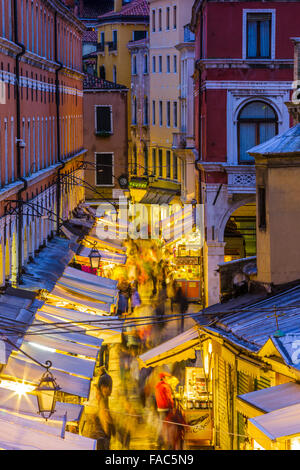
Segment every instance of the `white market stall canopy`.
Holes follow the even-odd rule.
[[[124,321],[119,319],[118,317],[111,316],[102,318],[98,315],[94,315],[83,312],[79,312],[72,310],[45,304],[37,314],[37,318],[54,322],[75,322],[76,326],[84,329],[86,334],[94,336],[104,342],[115,343],[120,343],[121,339],[122,329]]]
[[[96,362],[95,359],[82,359],[75,356],[59,353],[54,350],[49,348],[45,349],[41,349],[41,345],[37,343],[32,344],[26,341],[24,341],[22,345],[22,351],[28,354],[34,358],[38,357],[38,361],[44,364],[49,359],[52,363],[51,370],[58,370],[70,374],[87,378],[93,378],[94,370]],[[25,356],[20,352],[18,352],[15,357],[21,358]]]
[[[85,236],[85,238],[92,246],[96,241],[97,245],[97,248],[104,248],[116,253],[121,253],[121,254],[126,252],[126,247],[122,246],[124,240],[113,239],[109,238],[102,239],[98,237],[97,232],[97,227],[95,227],[91,230],[90,234]]]
[[[141,367],[154,367],[159,365],[171,363],[180,361],[195,357],[195,352],[194,347],[199,344],[199,338],[197,329],[193,327],[181,334],[141,355],[138,359]]]
[[[44,418],[37,414],[37,397],[29,393],[25,395],[19,395],[11,390],[4,388],[3,389],[0,380],[0,411],[7,411],[13,413],[18,413],[18,415],[22,415],[33,418],[42,422],[45,422]],[[66,417],[67,424],[78,424],[81,418],[83,412],[84,406],[76,404],[68,403],[56,402],[55,408],[55,412],[49,419],[48,421],[60,423],[64,419],[64,415],[67,414],[67,419]]]
[[[118,281],[90,274],[68,266],[63,273],[64,278],[67,278],[72,280],[76,280],[80,279],[81,282],[88,284],[94,285],[100,288],[104,288],[108,289],[117,290]]]
[[[109,279],[103,278],[92,274],[86,273],[77,269],[71,268],[67,268],[56,284],[76,293],[99,300],[110,303],[116,303],[118,294],[117,285],[117,280],[109,283],[106,281],[112,281]],[[100,300],[99,294],[108,299]]]
[[[38,336],[42,333],[48,337],[57,338],[63,341],[67,340],[71,342],[77,343],[83,346],[89,346],[92,348],[100,348],[102,342],[101,338],[98,338],[87,335],[85,331],[78,326],[71,324],[53,326],[53,317],[45,314],[39,310],[36,315],[36,320],[34,324],[28,329],[27,333],[30,337],[34,338]]]
[[[9,450],[95,450],[96,446],[96,441],[67,431],[63,440],[61,437],[61,426],[55,426],[26,418],[14,415],[8,412],[0,411],[0,449]]]
[[[17,357],[12,357],[11,355],[7,364],[1,373],[0,379],[14,378],[34,384],[38,384],[45,369],[29,360],[21,358],[21,356]],[[60,387],[62,392],[85,398],[89,397],[91,382],[90,380],[73,375],[51,368],[51,371],[56,379],[57,382]]]
[[[250,415],[254,416],[255,411],[266,413],[280,409],[291,405],[300,404],[300,384],[289,382],[283,384],[271,387],[237,396],[238,410],[248,416]],[[246,411],[246,407],[252,407],[253,410]]]
[[[99,352],[99,347],[92,347],[68,340],[68,334],[65,334],[66,339],[61,339],[55,335],[55,325],[53,328],[54,335],[47,334],[43,334],[44,324],[43,322],[37,322],[35,321],[33,325],[40,329],[41,334],[32,334],[29,332],[24,338],[24,340],[30,343],[35,343],[43,347],[53,349],[60,352],[71,353],[69,354],[84,356],[88,358],[92,358],[97,359]],[[103,342],[100,340],[100,344]],[[55,318],[52,319],[55,321]]]
[[[56,305],[66,306],[70,305],[74,306],[76,310],[83,311],[87,311],[91,310],[96,313],[100,315],[110,315],[113,303],[105,303],[97,302],[89,298],[80,296],[70,292],[60,287],[56,286],[47,297],[47,301],[48,303],[52,302]]]
[[[300,402],[299,404],[290,406],[253,418],[248,420],[248,433],[263,447],[269,449],[272,447],[272,443],[289,439],[296,436],[300,436]]]

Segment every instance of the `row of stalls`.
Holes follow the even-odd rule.
[[[164,257],[168,260],[174,274],[174,278],[181,287],[183,292],[189,301],[197,301],[201,300],[203,287],[200,280],[202,273],[202,255],[203,235],[201,230],[203,217],[200,208],[195,209],[192,205],[188,205],[169,216],[163,219],[160,223],[161,236],[164,241],[163,246]]]
[[[118,301],[117,281],[89,273],[72,267],[78,250],[77,237],[67,228],[63,228],[67,238],[55,237],[27,268],[22,280],[22,290],[12,289],[10,295],[6,294],[0,297],[0,309],[4,335],[9,334],[9,342],[4,339],[0,343],[0,422],[5,420],[5,426],[0,426],[0,449],[96,449],[96,440],[89,438],[89,403],[93,402],[98,375],[98,368],[103,362],[102,352],[109,345],[121,342],[122,322],[114,315]],[[57,394],[56,411],[46,422],[37,412],[36,388],[45,370],[39,364],[46,364],[51,361],[51,372],[60,388]],[[107,246],[103,251],[103,258],[109,259],[109,251]],[[122,249],[122,263],[126,258]]]
[[[205,362],[205,357],[200,346],[200,337],[197,328],[193,327],[175,337],[144,353],[138,358],[140,367],[152,368],[156,371],[163,370],[168,372],[177,379],[178,383],[174,392],[174,396],[176,400],[176,404],[184,414],[186,424],[185,431],[185,442],[189,449],[201,447],[210,447],[213,439],[212,390],[210,381],[208,379],[208,369],[209,365]]]

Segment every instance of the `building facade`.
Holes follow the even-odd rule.
[[[149,175],[149,159],[148,155],[149,145],[149,129],[150,109],[149,111],[150,95],[149,64],[149,39],[142,39],[138,41],[129,41],[128,48],[131,54],[131,145],[132,151],[131,153],[130,180],[131,197],[138,197],[138,189],[134,189],[147,183]]]
[[[201,189],[199,201],[205,204],[205,215],[204,278],[207,306],[219,301],[219,278],[217,270],[218,263],[247,256],[255,256],[255,174],[253,158],[247,154],[246,150],[288,129],[290,122],[288,111],[284,103],[290,99],[293,77],[293,49],[290,38],[297,35],[298,27],[296,18],[299,13],[299,2],[255,2],[239,1],[234,3],[234,9],[232,2],[196,0],[193,7],[191,26],[196,38],[195,105],[195,124],[197,164],[201,173],[200,182]],[[234,236],[242,234],[246,246],[242,247],[241,243],[232,241]]]
[[[170,202],[172,199],[180,203],[183,189],[182,180],[186,172],[185,158],[178,152],[182,144],[178,143],[179,132],[181,125],[180,121],[181,101],[180,91],[181,87],[181,54],[179,45],[184,43],[184,27],[189,23],[192,6],[192,1],[183,2],[156,0],[150,0],[150,37],[149,50],[150,72],[150,145],[149,152],[152,171],[169,197],[168,201],[163,200],[160,202]]]
[[[123,175],[128,178],[128,166],[127,99],[128,89],[124,86],[107,81],[97,77],[86,75],[84,85],[83,115],[84,119],[84,147],[86,148],[84,180],[86,185],[85,190],[85,196],[86,202],[95,205],[104,200],[118,203],[118,198],[124,194],[118,179]]]
[[[0,110],[1,174],[0,205],[0,285],[4,286],[7,282],[15,284],[19,279],[23,268],[34,256],[36,252],[58,228],[59,223],[69,215],[83,197],[83,189],[76,185],[73,175],[81,174],[80,165],[83,156],[82,107],[82,81],[81,64],[83,26],[60,1],[52,1],[11,0],[0,3],[0,51],[2,100]]]

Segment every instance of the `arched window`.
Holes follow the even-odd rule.
[[[276,113],[272,107],[266,103],[261,101],[254,101],[244,106],[239,114],[238,121],[238,149],[239,163],[245,164],[254,162],[254,158],[250,156],[247,152],[251,148],[264,142],[270,139],[276,135],[278,131],[278,119]]]

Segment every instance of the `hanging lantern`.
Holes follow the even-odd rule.
[[[48,370],[52,365],[51,361],[47,361],[48,366],[46,371],[42,377],[40,382],[38,386],[37,386],[35,390],[37,394],[38,408],[38,413],[47,421],[52,415],[55,411],[56,400],[57,392],[60,388],[57,384],[55,379],[51,372]]]
[[[100,252],[95,248],[93,248],[90,253],[89,255],[90,263],[91,268],[95,269],[99,269],[100,268],[101,256]]]

